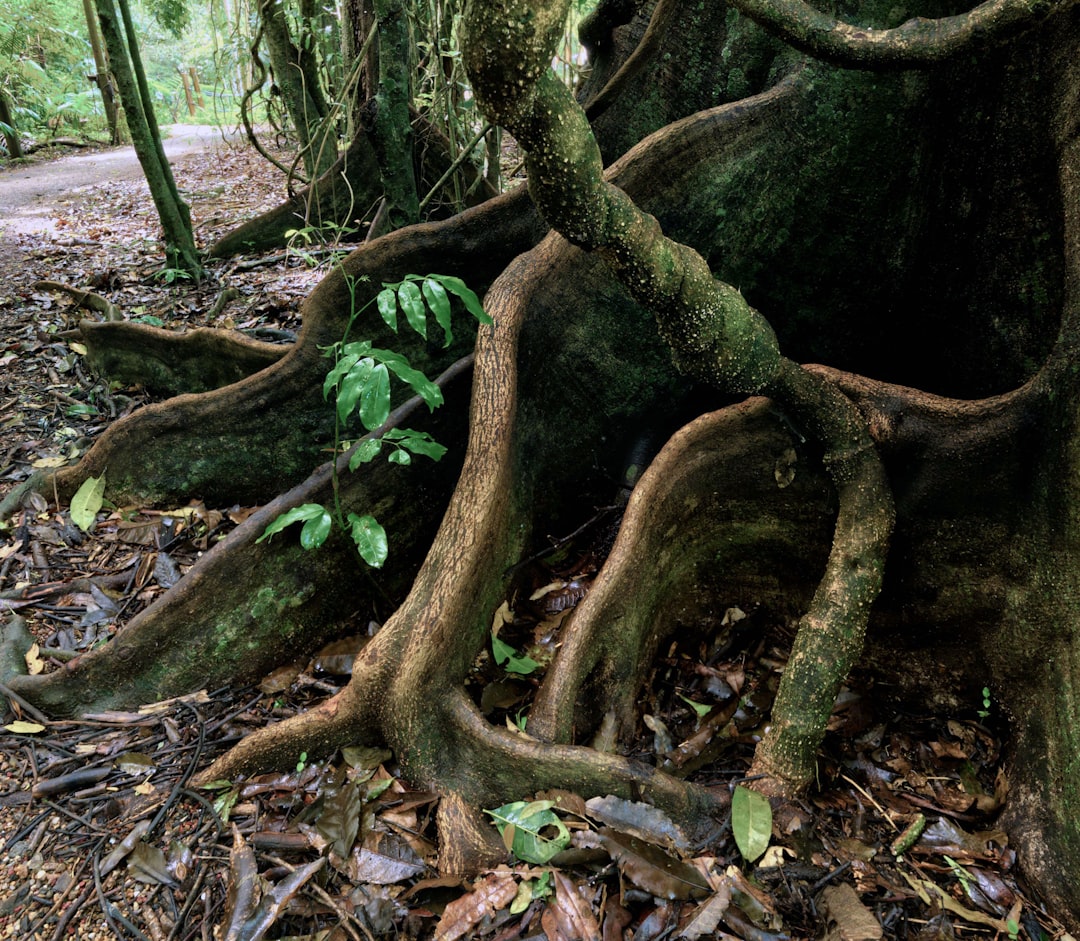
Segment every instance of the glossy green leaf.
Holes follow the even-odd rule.
[[[352,537],[363,560],[373,568],[380,568],[384,563],[388,554],[388,545],[385,530],[371,515],[360,516],[351,512],[348,517]]]
[[[363,386],[360,397],[360,419],[366,429],[375,430],[385,423],[390,413],[391,405],[389,373],[385,364],[380,363],[372,369]]]
[[[539,667],[539,663],[527,656],[521,655],[511,646],[493,634],[492,639],[493,654],[497,664],[503,666],[507,672],[523,675],[531,674]]]
[[[768,800],[763,795],[739,784],[732,795],[731,810],[731,821],[733,834],[740,853],[749,863],[757,860],[767,849],[771,838],[772,824],[772,811]]]
[[[105,474],[98,477],[89,477],[80,486],[72,498],[70,506],[70,514],[73,523],[86,533],[93,525],[97,514],[103,504],[105,484]]]
[[[376,298],[377,307],[382,318],[393,331],[397,332],[397,296],[393,288],[388,287],[380,291]]]
[[[493,819],[508,848],[523,862],[539,865],[543,865],[569,845],[570,833],[560,819],[551,809],[555,805],[553,801],[542,800],[529,802],[521,801],[504,805],[494,810],[485,810]],[[554,827],[554,832],[543,832]]]
[[[331,390],[335,388],[367,351],[356,349],[356,344],[351,344],[346,349],[342,350],[333,368],[329,370],[325,379],[323,390],[324,399],[328,397]]]
[[[371,354],[378,361],[385,364],[398,378],[407,383],[425,402],[431,411],[443,404],[443,397],[441,389],[422,372],[412,367],[404,356],[393,351],[380,349],[372,349]]]
[[[439,460],[445,455],[447,448],[433,439],[429,433],[416,431],[411,429],[403,428],[401,429],[394,429],[385,436],[388,440],[394,441],[414,454],[425,456],[435,461]]]
[[[374,360],[370,357],[366,357],[356,362],[345,376],[341,380],[338,391],[336,405],[339,422],[345,424],[359,401],[361,401],[368,383],[376,367]]]
[[[421,289],[428,306],[434,314],[437,322],[443,330],[445,335],[444,348],[450,346],[452,342],[451,315],[451,305],[445,289],[441,283],[433,278],[429,277],[422,282]]]
[[[463,303],[468,311],[482,324],[489,325],[493,323],[492,318],[485,312],[478,296],[460,278],[443,275],[430,275],[431,280],[437,280],[446,290],[459,298]]]
[[[326,540],[332,528],[332,519],[329,513],[324,508],[321,514],[306,521],[301,531],[300,541],[303,548],[309,550],[319,548]]]
[[[388,462],[404,466],[411,464],[411,456],[407,451],[400,449],[391,453],[388,457]]]
[[[327,513],[321,504],[305,504],[293,508],[281,514],[267,526],[263,533],[255,542],[259,542],[268,539],[288,526],[296,522],[314,520]]]
[[[404,281],[397,287],[397,298],[409,324],[422,338],[427,339],[426,310],[421,295],[421,291],[413,281]]]

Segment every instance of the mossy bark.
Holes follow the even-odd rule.
[[[617,184],[774,323],[782,347],[801,362],[819,359],[902,383],[895,386],[824,368],[798,370],[857,404],[863,426],[882,455],[896,499],[898,521],[864,663],[884,671],[898,694],[933,696],[976,710],[985,684],[1011,720],[1009,825],[1027,874],[1067,921],[1080,909],[1076,771],[1076,506],[1079,220],[1080,18],[1073,10],[1000,49],[928,73],[870,75],[808,62],[797,77],[748,100],[687,117],[636,148],[605,172],[602,184]],[[487,298],[497,325],[480,334],[469,451],[449,510],[404,604],[362,654],[345,692],[297,720],[259,732],[209,771],[236,774],[358,740],[389,741],[416,782],[457,794],[443,823],[452,828],[476,801],[516,797],[555,783],[626,794],[643,785],[674,811],[703,820],[723,807],[704,794],[571,744],[572,730],[588,728],[609,695],[628,727],[634,715],[632,677],[643,674],[627,637],[649,652],[691,590],[695,607],[758,602],[786,613],[811,603],[829,547],[842,476],[829,480],[816,445],[815,414],[758,400],[693,424],[662,451],[634,497],[609,564],[567,628],[566,651],[600,640],[591,662],[568,651],[549,672],[538,708],[557,744],[522,743],[485,724],[458,685],[506,591],[508,566],[535,550],[540,532],[570,531],[610,487],[609,464],[647,426],[684,403],[703,410],[703,392],[675,373],[650,312],[609,276],[600,260],[553,235],[506,270]],[[418,226],[377,241],[347,264],[357,274],[386,246],[435,245],[448,229]],[[316,339],[348,296],[341,279],[321,287],[308,341]],[[793,489],[776,486],[776,460],[790,448],[797,453]],[[686,520],[685,558],[666,534],[671,520]],[[733,15],[726,36],[748,44],[755,31]],[[491,232],[462,228],[475,240],[460,252],[490,247]],[[612,120],[635,103],[619,98],[603,117]],[[957,399],[912,391],[919,384]],[[687,55],[716,38],[703,33]]]

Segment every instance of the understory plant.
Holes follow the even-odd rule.
[[[442,332],[444,349],[453,342],[451,294],[482,324],[492,324],[476,294],[460,278],[439,274],[422,275],[408,274],[400,282],[386,283],[373,300],[357,308],[355,302],[342,340],[325,349],[324,354],[335,362],[324,380],[323,397],[335,396],[334,456],[356,443],[342,439],[354,416],[367,434],[355,447],[348,464],[350,472],[371,461],[385,448],[388,462],[407,466],[415,454],[439,461],[447,450],[427,433],[408,428],[382,428],[389,416],[392,402],[391,373],[423,399],[431,411],[443,404],[442,390],[400,352],[374,347],[370,340],[350,341],[348,337],[357,318],[374,303],[385,324],[397,333],[400,311],[409,327],[427,341],[429,312]],[[335,525],[350,535],[363,561],[373,568],[381,567],[389,554],[386,532],[372,514],[345,513],[340,502],[336,462],[333,466],[334,507],[309,502],[286,511],[269,524],[258,541],[266,540],[290,525],[303,522],[299,540],[306,550],[323,546]],[[355,282],[349,281],[350,293],[355,301]]]

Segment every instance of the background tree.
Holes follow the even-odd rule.
[[[185,272],[196,281],[202,277],[202,266],[195,246],[189,208],[180,196],[163,148],[161,137],[140,56],[137,38],[127,0],[97,0],[98,17],[134,147],[147,180],[152,198],[162,225],[167,267]]]
[[[114,500],[199,494],[216,501],[265,499],[289,486],[112,641],[55,674],[10,681],[22,696],[58,714],[152,698],[263,672],[284,650],[315,641],[361,601],[383,606],[343,544],[312,558],[289,540],[254,541],[283,509],[330,495],[329,470],[309,474],[322,415],[320,346],[339,339],[349,318],[385,281],[435,268],[484,286],[494,324],[477,335],[467,449],[461,450],[460,368],[447,377],[446,441],[458,444],[459,478],[429,469],[345,476],[340,496],[347,507],[384,506],[401,539],[378,579],[385,592],[408,594],[357,659],[351,684],[327,704],[245,740],[205,773],[233,775],[360,741],[389,743],[409,778],[439,790],[444,866],[464,869],[498,853],[475,808],[558,784],[586,793],[644,794],[706,837],[724,802],[713,793],[579,744],[605,719],[625,737],[636,719],[635,694],[664,633],[746,598],[777,614],[805,613],[787,672],[811,681],[789,686],[757,761],[774,791],[802,786],[840,663],[854,656],[881,566],[893,501],[897,516],[865,658],[908,703],[935,694],[962,708],[987,684],[1009,711],[1012,729],[1008,823],[1024,869],[1066,920],[1080,910],[1076,704],[1076,423],[1080,248],[1080,17],[1074,4],[993,3],[929,22],[896,23],[890,3],[860,5],[856,28],[794,5],[746,8],[811,55],[804,56],[726,7],[659,3],[648,18],[626,4],[604,4],[582,33],[591,37],[594,67],[584,104],[614,81],[620,90],[590,128],[547,74],[564,7],[511,2],[473,6],[466,56],[479,99],[527,146],[532,195],[556,230],[530,249],[543,231],[520,190],[443,221],[398,229],[352,254],[308,298],[303,336],[293,350],[261,369],[249,344],[221,342],[214,358],[250,375],[229,385],[151,406],[112,427],[80,464],[36,485],[65,497],[89,475],[105,474]],[[617,540],[541,685],[527,740],[486,724],[461,684],[521,561],[543,547],[542,532],[571,532],[610,489],[610,474],[643,430],[667,440],[631,497]],[[205,389],[216,382],[194,343],[122,324],[85,330],[99,363],[123,342],[159,344],[155,375]],[[724,407],[702,382],[772,395]],[[436,370],[459,352],[417,347],[416,360]],[[375,316],[353,327],[386,346],[385,328]],[[796,472],[779,488],[778,468]]]
[[[110,72],[107,56],[98,24],[96,6],[94,0],[83,0],[83,4],[88,35],[95,64],[95,74],[93,79],[100,92],[108,126],[111,143],[116,144],[120,143],[120,133],[113,81]]]

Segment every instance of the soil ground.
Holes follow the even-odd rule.
[[[515,859],[475,880],[439,877],[433,821],[437,795],[410,789],[387,752],[348,749],[324,763],[298,757],[292,770],[194,793],[188,777],[246,731],[303,710],[344,683],[363,631],[265,678],[257,688],[209,690],[151,709],[52,722],[15,703],[0,731],[0,939],[201,939],[230,937],[510,939],[813,938],[839,939],[1068,938],[1017,879],[1015,854],[994,824],[1006,795],[996,703],[972,714],[916,717],[896,712],[858,675],[841,696],[821,760],[820,785],[806,801],[780,808],[763,833],[771,849],[751,864],[732,837],[745,829],[736,818],[705,852],[688,853],[665,823],[639,805],[555,795],[573,843],[545,865]],[[131,154],[105,151],[0,169],[0,201],[5,217],[0,266],[0,496],[35,469],[75,460],[104,426],[147,400],[138,388],[116,388],[86,372],[64,332],[85,315],[67,298],[35,287],[40,279],[94,287],[130,317],[176,329],[205,324],[214,299],[227,286],[242,293],[213,323],[219,326],[287,335],[298,327],[298,305],[321,274],[296,252],[214,264],[206,285],[165,281],[153,210]],[[41,499],[0,531],[0,619],[24,617],[38,646],[26,657],[28,670],[51,669],[110,637],[179,578],[203,550],[251,511],[243,506],[103,509],[89,535],[72,526],[68,510]],[[733,607],[716,637],[683,637],[664,655],[644,696],[637,757],[716,788],[737,788],[766,715],[791,635],[786,625],[762,624]],[[174,134],[176,180],[190,200],[200,244],[282,199],[283,183],[246,147],[197,132]],[[518,724],[527,713],[532,680],[508,674],[481,654],[469,686],[492,721]],[[519,604],[500,637],[520,650],[552,635],[584,589],[568,587],[530,605]],[[576,584],[570,570],[547,575]]]

